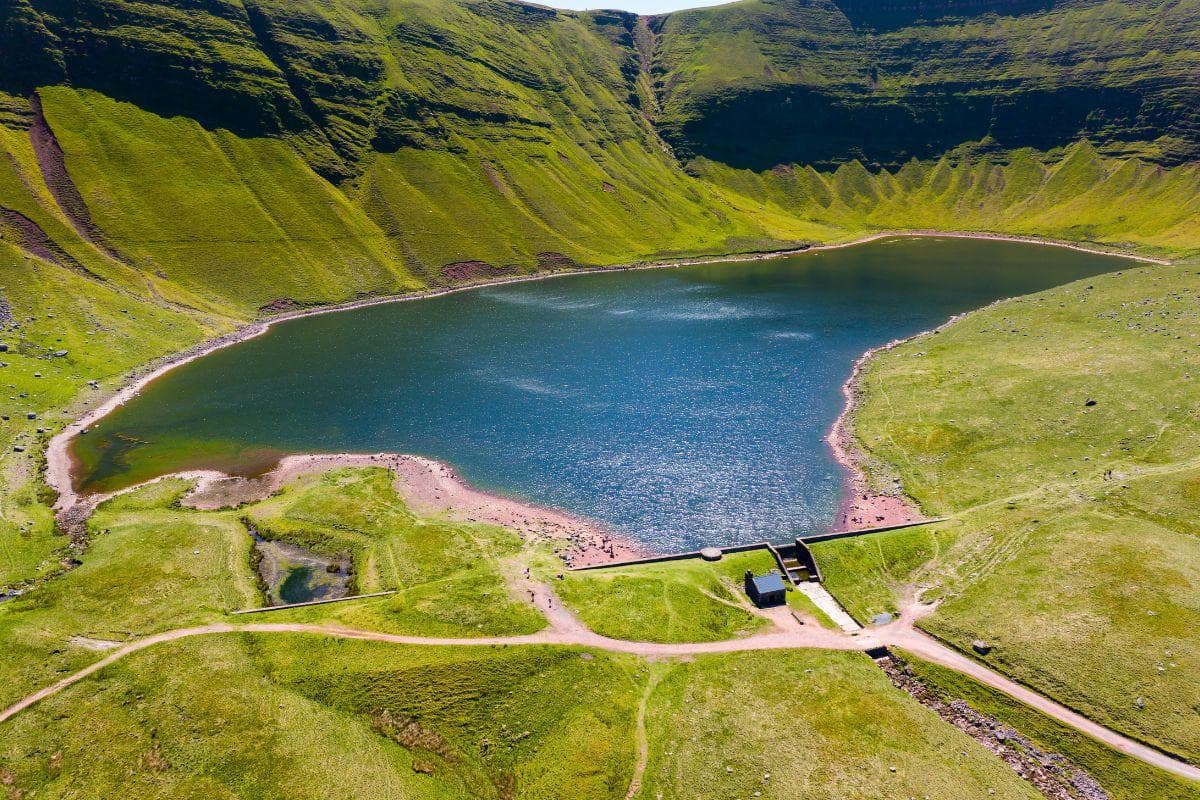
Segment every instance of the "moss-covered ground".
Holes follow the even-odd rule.
[[[1125,270],[997,305],[963,319],[940,334],[914,340],[873,360],[863,376],[864,398],[853,420],[877,481],[888,483],[896,475],[926,512],[955,518],[939,527],[819,545],[816,552],[835,590],[859,615],[888,608],[907,584],[922,583],[942,605],[922,626],[966,651],[977,637],[994,648],[984,661],[1106,724],[1192,760],[1200,756],[1200,717],[1196,716],[1200,647],[1194,625],[1200,611],[1200,549],[1194,519],[1200,433],[1200,324],[1195,263]]]

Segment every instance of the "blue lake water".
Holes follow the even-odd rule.
[[[951,239],[899,239],[775,260],[563,277],[302,319],[277,325],[266,335],[206,357],[170,373],[76,442],[82,486],[103,490],[182,468],[263,469],[283,452],[397,451],[450,461],[473,484],[598,519],[660,551],[762,539],[780,540],[831,526],[842,498],[844,477],[823,440],[841,408],[840,388],[857,356],[870,347],[938,325],[955,313],[1131,264],[1125,261],[1062,249],[1010,243]]]

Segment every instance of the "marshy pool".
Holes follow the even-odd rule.
[[[842,405],[841,387],[857,357],[871,347],[933,327],[960,311],[1128,266],[1133,262],[1065,249],[1007,242],[948,239],[897,239],[767,261],[569,276],[310,317],[276,325],[265,335],[194,361],[157,380],[74,443],[78,481],[85,490],[107,490],[180,469],[213,468],[245,474],[269,468],[282,453],[391,450],[450,461],[473,484],[597,519],[660,551],[767,538],[776,541],[832,525],[843,497],[844,477],[824,440]]]

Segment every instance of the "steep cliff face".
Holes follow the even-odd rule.
[[[834,212],[784,191],[751,191],[742,171],[863,169],[883,191],[899,167],[912,161],[1004,165],[1026,149],[1048,170],[1079,140],[1087,140],[1107,175],[1126,163],[1172,167],[1200,156],[1200,0],[1012,0],[753,0],[648,19],[621,12],[576,13],[496,0],[0,0],[0,167],[12,174],[0,190],[7,239],[32,258],[64,252],[84,271],[138,286],[163,302],[241,316],[283,299],[313,303],[461,280],[460,263],[485,263],[488,273],[785,246],[918,219],[852,202]],[[1182,241],[1142,222],[1104,227],[1104,240],[1165,248]],[[1036,217],[1000,209],[971,219],[1029,229]]]
[[[531,271],[547,264],[608,263],[681,253],[778,247],[822,232],[781,212],[750,214],[749,206],[679,170],[637,101],[650,96],[634,41],[638,18],[622,13],[572,14],[501,0],[232,0],[12,0],[0,6],[0,125],[9,134],[0,144],[15,178],[0,196],[0,205],[39,225],[57,245],[70,228],[94,257],[76,261],[143,279],[158,295],[191,307],[243,315],[283,299],[314,303],[462,280],[448,264],[483,261],[499,272]],[[15,223],[10,237],[28,255],[50,251]],[[27,140],[40,157],[26,159]]]
[[[455,136],[548,140],[542,129],[569,116],[589,123],[599,110],[630,118],[631,109],[620,107],[627,93],[616,50],[591,32],[586,20],[540,8],[507,2],[388,2],[384,0],[300,0],[180,0],[139,4],[124,0],[12,0],[0,14],[0,91],[24,96],[37,87],[63,83],[94,90],[164,117],[185,116],[211,130],[221,128],[242,136],[286,136],[321,173],[335,179],[349,178],[372,149],[389,151],[405,145],[450,147]],[[623,136],[637,135],[636,126],[625,120]],[[583,76],[577,67],[590,61]]]
[[[664,113],[657,120],[664,135],[684,156],[703,156],[735,166],[762,170],[781,163],[811,164],[826,169],[856,158],[871,167],[896,167],[911,158],[935,158],[967,141],[993,152],[1029,147],[1048,150],[1086,138],[1107,154],[1141,156],[1169,165],[1200,157],[1200,85],[1192,77],[1200,63],[1200,6],[1194,0],[1042,3],[875,2],[871,0],[753,0],[731,6],[683,12],[656,20],[658,44],[653,68]]]
[[[95,90],[162,116],[182,116],[244,136],[285,136],[320,173],[336,181],[354,176],[371,152],[410,147],[453,149],[464,139],[550,141],[550,129],[569,127],[572,138],[648,142],[640,114],[651,114],[662,136],[684,157],[699,156],[754,170],[794,162],[830,168],[854,158],[871,167],[899,165],[910,158],[935,158],[967,141],[994,152],[1026,147],[1048,150],[1086,138],[1109,155],[1134,154],[1169,165],[1200,156],[1200,25],[1200,0],[976,0],[752,0],[645,20],[617,12],[574,14],[501,0],[176,0],[141,4],[120,0],[9,0],[0,12],[0,91],[25,96],[36,87],[63,83]]]

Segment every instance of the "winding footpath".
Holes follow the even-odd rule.
[[[684,657],[704,654],[804,648],[861,652],[884,647],[902,649],[932,663],[956,671],[1001,692],[1122,753],[1186,779],[1200,782],[1200,768],[1122,735],[998,673],[917,629],[914,624],[929,608],[912,605],[892,624],[852,634],[799,623],[786,612],[766,614],[774,624],[770,631],[738,639],[691,643],[659,643],[618,640],[596,634],[568,611],[546,585],[529,582],[534,604],[547,616],[548,627],[530,635],[468,638],[410,636],[337,626],[289,623],[216,623],[161,632],[117,646],[94,663],[43,688],[0,711],[2,724],[43,700],[65,690],[125,658],[154,646],[197,636],[237,634],[300,634],[410,646],[471,647],[548,645],[585,647],[648,658]],[[335,306],[299,310],[248,325],[159,362],[157,366],[134,376],[121,389],[55,435],[47,448],[46,482],[59,493],[55,508],[60,522],[81,524],[100,501],[111,495],[80,496],[72,483],[70,441],[137,393],[149,382],[184,363],[214,351],[266,333],[272,325],[292,319],[371,305],[411,300],[479,288],[474,284],[392,297],[373,298]],[[930,236],[993,239],[1057,246],[1160,264],[1170,263],[1143,256],[1107,252],[1078,245],[1016,236],[930,231],[879,232],[850,242],[787,251],[639,264],[506,278],[487,283],[498,284],[539,280],[572,274],[680,266],[718,261],[752,261],[844,247],[889,237]],[[392,454],[297,456],[251,489],[270,493],[272,481],[300,471],[342,462],[365,463],[388,459],[399,483],[409,487],[409,500],[422,500],[422,492],[412,493],[412,486],[424,486],[411,478],[400,480],[400,466],[416,464],[429,483],[426,499],[452,495],[461,500],[471,487],[456,487],[457,476],[444,465]],[[554,527],[571,534],[575,521],[504,508],[505,517],[490,520],[526,532]],[[632,798],[640,787],[647,758],[644,723],[652,682],[643,696],[638,713],[638,761],[627,795]],[[179,473],[201,482],[196,494],[202,497],[208,486],[229,490],[230,476],[212,472]],[[502,499],[470,495],[470,513],[483,516]],[[836,452],[845,439],[844,412],[829,439]],[[847,406],[852,406],[854,374],[845,386]]]
[[[577,646],[650,658],[677,657],[719,653],[810,648],[860,652],[882,647],[897,647],[938,665],[960,673],[1001,692],[1129,756],[1182,777],[1200,782],[1200,767],[1182,761],[1103,726],[969,658],[913,627],[921,613],[903,613],[898,621],[855,635],[799,623],[788,614],[770,614],[774,630],[738,639],[690,643],[654,643],[613,639],[593,632],[563,606],[548,586],[534,583],[534,603],[547,617],[549,627],[529,635],[469,638],[413,636],[334,626],[290,623],[211,624],[168,631],[138,639],[118,647],[94,663],[30,695],[0,712],[1,724],[40,702],[78,683],[114,663],[153,646],[197,636],[239,633],[268,634],[303,634],[410,646],[475,647],[544,645]]]

